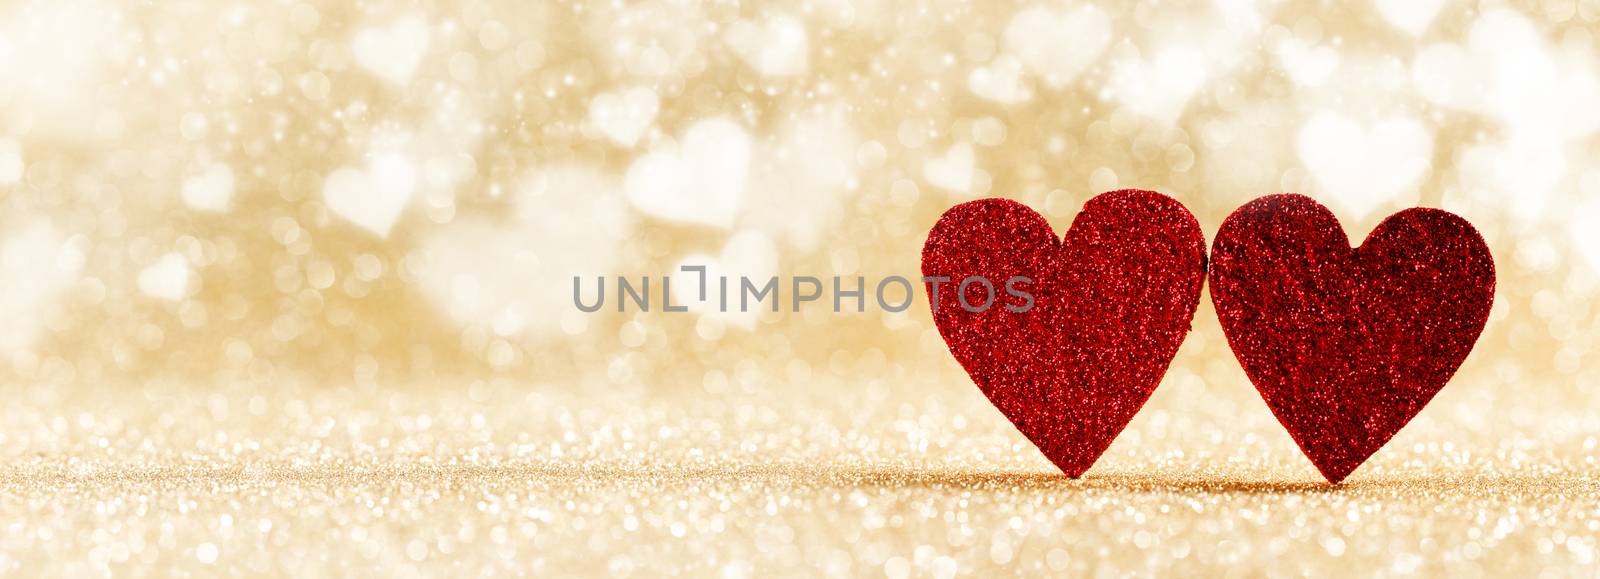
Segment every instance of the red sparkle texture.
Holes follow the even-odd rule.
[[[952,353],[991,402],[1066,475],[1076,478],[1088,469],[1149,398],[1188,331],[1207,270],[1204,239],[1196,220],[1178,201],[1151,191],[1121,190],[1091,198],[1061,241],[1037,212],[1009,200],[987,199],[960,204],[945,213],[930,233],[923,252],[923,276],[950,278],[950,283],[926,285],[932,302],[939,291],[933,318]],[[1466,220],[1441,210],[1420,208],[1401,211],[1382,222],[1359,248],[1352,248],[1332,212],[1301,195],[1271,195],[1246,204],[1224,221],[1213,246],[1212,299],[1231,348],[1275,416],[1327,480],[1338,483],[1374,453],[1429,402],[1461,364],[1486,323],[1493,295],[1494,269],[1486,244]],[[961,280],[982,276],[996,286],[1017,276],[1029,278],[1036,305],[1025,313],[995,306],[976,313],[956,304]],[[968,284],[968,302],[983,303],[987,286]]]
[[[1062,241],[1043,217],[1024,205],[1005,199],[986,199],[963,203],[946,212],[931,231],[922,252],[923,276],[950,278],[941,287],[934,320],[949,349],[991,402],[1066,475],[1077,478],[1093,464],[1152,394],[1188,330],[1199,299],[1205,268],[1205,242],[1197,220],[1176,200],[1152,191],[1123,190],[1101,194],[1085,204]],[[963,279],[988,278],[998,289],[1015,275],[1034,280],[1023,287],[1035,296],[1034,308],[1020,314],[998,306],[976,313],[959,306],[956,294]],[[968,302],[982,303],[984,285],[968,284]],[[929,282],[930,302],[935,287]]]
[[[1213,246],[1211,297],[1230,347],[1276,417],[1328,481],[1340,482],[1387,442],[1429,402],[1461,365],[1486,324],[1493,299],[1495,275],[1491,254],[1479,233],[1464,219],[1439,209],[1414,208],[1395,213],[1379,224],[1358,248],[1352,248],[1334,214],[1313,200],[1302,195],[1270,195],[1245,204],[1223,222]]]

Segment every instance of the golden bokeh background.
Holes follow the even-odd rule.
[[[1596,381],[1600,259],[1600,1],[1133,2],[808,1],[804,2],[116,2],[108,0],[14,0],[0,10],[0,295],[0,513],[0,571],[18,575],[476,575],[480,574],[989,576],[1003,574],[1596,575],[1600,512],[1600,393]],[[1030,205],[1063,230],[1086,198],[1114,188],[1156,189],[1182,200],[1210,236],[1233,208],[1264,193],[1305,192],[1330,206],[1357,240],[1393,210],[1422,204],[1458,212],[1480,228],[1496,256],[1498,283],[1490,324],[1454,380],[1414,422],[1340,487],[1325,487],[1243,376],[1204,298],[1187,339],[1155,396],[1083,481],[1064,480],[985,400],[946,351],[921,298],[906,312],[832,313],[827,297],[796,312],[580,312],[571,304],[571,276],[662,277],[688,262],[735,276],[916,277],[923,235],[946,207],[971,198],[1002,195]]]

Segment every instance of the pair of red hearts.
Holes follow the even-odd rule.
[[[1086,471],[1149,398],[1189,329],[1208,272],[1213,303],[1231,348],[1271,410],[1326,479],[1337,484],[1389,440],[1433,398],[1464,360],[1487,320],[1493,297],[1494,269],[1489,250],[1478,232],[1464,219],[1442,210],[1413,207],[1386,218],[1357,249],[1352,247],[1333,213],[1301,195],[1271,195],[1249,202],[1225,219],[1212,246],[1209,273],[1203,234],[1196,219],[1177,200],[1151,191],[1121,190],[1090,199],[1061,240],[1043,217],[1022,204],[998,198],[963,203],[947,211],[930,232],[922,256],[923,275],[959,281],[976,275],[990,280],[1026,277],[1037,303],[1025,313],[997,307],[976,312],[947,304],[934,310],[935,323],[953,354],[995,406],[1062,471],[1074,478]]]

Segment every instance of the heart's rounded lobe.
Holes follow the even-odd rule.
[[[1151,191],[1125,190],[1102,194],[1087,202],[1062,241],[1042,216],[1017,202],[1001,199],[976,200],[949,209],[931,230],[923,250],[922,275],[950,281],[925,283],[935,323],[955,358],[994,405],[1065,474],[1076,478],[1091,466],[1151,395],[1190,328],[1205,273],[1205,243],[1197,221],[1178,201]],[[990,294],[996,297],[987,309],[976,312]]]
[[[1319,203],[1301,195],[1271,195],[1254,200],[1235,211],[1222,225],[1213,244],[1210,291],[1221,325],[1234,353],[1267,405],[1327,480],[1338,483],[1388,441],[1435,396],[1462,363],[1487,322],[1494,292],[1495,272],[1490,252],[1479,233],[1464,219],[1439,209],[1417,208],[1397,212],[1378,225],[1359,248],[1352,248],[1336,217]]]

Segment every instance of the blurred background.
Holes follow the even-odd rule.
[[[1594,508],[1577,499],[1597,488],[1600,235],[1600,1],[951,2],[810,0],[803,2],[131,2],[15,0],[0,8],[0,440],[9,527],[0,570],[172,572],[184,564],[239,574],[329,573],[377,560],[423,573],[493,568],[604,573],[780,570],[953,575],[996,566],[1014,571],[1157,572],[1175,564],[1258,573],[1275,558],[1330,571],[1347,551],[1404,573],[1596,568]],[[571,276],[662,276],[689,262],[731,275],[916,276],[925,232],[952,204],[997,195],[1033,206],[1063,231],[1088,197],[1117,188],[1157,189],[1184,202],[1211,238],[1228,212],[1263,193],[1305,192],[1332,208],[1356,241],[1394,210],[1421,205],[1456,211],[1477,226],[1493,248],[1499,278],[1486,332],[1449,388],[1351,481],[1378,480],[1370,495],[1304,497],[1327,516],[1309,521],[1253,497],[1318,479],[1239,370],[1204,297],[1192,331],[1155,396],[1086,479],[1095,488],[1025,525],[1013,516],[1058,490],[1049,465],[993,410],[946,351],[920,294],[909,311],[834,314],[824,301],[798,312],[579,312],[572,304]],[[993,524],[966,535],[884,521],[955,521],[976,488],[1011,490],[983,500]],[[1142,525],[1184,501],[1216,505],[1197,517],[1264,521],[1251,529]],[[526,509],[490,510],[477,494],[542,488]],[[733,532],[707,515],[732,509],[777,519]],[[1460,507],[1447,523],[1409,491]],[[1345,517],[1383,503],[1416,517]],[[889,516],[852,505],[864,484]],[[509,468],[463,482],[461,467]],[[703,497],[701,485],[734,487],[720,502]]]

